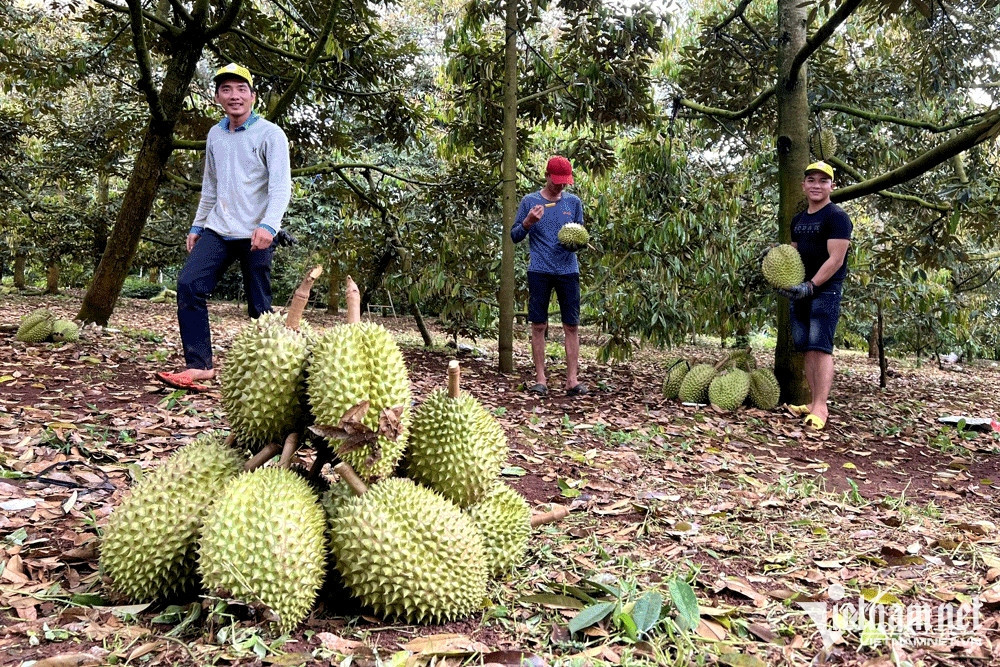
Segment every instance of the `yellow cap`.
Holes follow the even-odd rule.
[[[247,68],[236,63],[231,63],[218,69],[213,79],[214,82],[219,83],[221,79],[228,77],[237,77],[243,79],[253,88],[253,80],[252,76]]]
[[[818,161],[808,165],[805,170],[805,176],[812,172],[818,171],[827,175],[832,179],[834,178],[834,170],[832,166],[822,161]]]

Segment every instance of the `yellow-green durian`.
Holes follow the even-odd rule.
[[[29,343],[38,343],[46,340],[51,335],[55,318],[54,314],[46,308],[41,308],[33,311],[22,318],[18,329],[14,338],[18,341]]]
[[[662,386],[662,392],[664,397],[670,399],[677,398],[681,383],[689,370],[690,366],[686,360],[679,358],[672,358],[667,361],[666,365],[667,373]]]
[[[716,375],[712,380],[708,389],[709,402],[720,409],[729,411],[737,409],[745,400],[749,391],[750,377],[746,371],[738,368],[731,368]]]
[[[772,369],[766,368],[759,368],[751,371],[748,396],[750,403],[756,407],[767,410],[773,409],[778,405],[780,398],[780,387]]]
[[[798,250],[790,244],[783,244],[771,248],[765,256],[762,263],[762,272],[768,283],[777,288],[787,289],[802,283],[805,279],[805,268]]]
[[[678,391],[678,397],[682,402],[699,403],[708,403],[708,388],[717,371],[713,365],[707,364],[697,364],[691,368],[681,381]]]
[[[531,530],[531,512],[527,502],[518,492],[501,482],[497,482],[491,490],[481,501],[465,510],[473,519],[482,534],[488,564],[492,575],[498,575],[508,571],[522,562],[527,548]]]

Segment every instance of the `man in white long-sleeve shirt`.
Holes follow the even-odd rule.
[[[187,239],[188,258],[178,279],[177,292],[178,320],[187,369],[178,373],[158,373],[157,377],[170,386],[198,391],[207,388],[200,382],[214,377],[207,299],[229,266],[238,261],[242,271],[250,318],[271,311],[270,270],[274,241],[290,199],[291,181],[288,141],[282,130],[253,111],[256,95],[251,74],[244,66],[233,63],[218,70],[215,77],[215,99],[227,116],[209,130],[200,204]]]

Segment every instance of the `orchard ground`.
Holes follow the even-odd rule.
[[[290,636],[278,637],[251,610],[210,597],[135,607],[114,597],[98,572],[98,536],[109,514],[135,477],[204,430],[226,426],[217,388],[199,395],[173,391],[156,383],[153,372],[182,367],[174,306],[122,298],[108,329],[86,329],[81,344],[24,346],[6,329],[0,340],[0,664],[169,664],[517,664],[523,656],[538,664],[913,665],[994,664],[1000,651],[1000,559],[996,509],[1000,474],[1000,434],[955,431],[936,422],[944,414],[1000,418],[1000,369],[988,362],[946,372],[910,359],[891,359],[889,388],[878,389],[878,366],[857,353],[839,351],[828,429],[810,433],[788,411],[744,409],[730,414],[662,399],[663,359],[679,352],[692,361],[716,360],[726,353],[715,346],[641,351],[627,364],[600,364],[594,358],[600,334],[584,329],[581,376],[592,388],[588,397],[565,397],[559,359],[550,360],[550,394],[542,399],[523,390],[533,379],[525,327],[517,328],[514,375],[498,374],[494,341],[467,341],[484,354],[448,349],[444,333],[434,330],[437,347],[424,349],[411,319],[376,318],[394,332],[407,360],[416,402],[445,383],[448,359],[461,359],[463,389],[475,395],[503,424],[512,447],[504,476],[540,512],[558,503],[573,508],[568,519],[536,529],[525,565],[494,586],[481,615],[440,626],[420,627],[385,622],[336,599],[321,599],[312,617]],[[833,609],[854,600],[885,612],[929,606],[977,613],[962,635],[937,629],[891,638],[878,634],[883,628],[837,623]],[[2,296],[0,324],[15,325],[21,315],[44,305],[69,318],[79,309],[79,293],[52,297]],[[212,303],[212,325],[220,360],[246,315],[236,304]],[[620,603],[604,618],[570,634],[569,620],[602,600]],[[678,580],[692,585],[700,609],[696,624],[684,623],[685,603],[675,600]],[[660,593],[664,618],[644,633],[631,622]],[[320,310],[305,314],[318,327],[343,321]],[[803,605],[826,602],[825,629]],[[758,364],[771,365],[771,352],[756,350]]]

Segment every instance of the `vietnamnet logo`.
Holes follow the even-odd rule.
[[[860,646],[875,646],[890,642],[905,645],[935,645],[961,643],[979,646],[983,638],[974,633],[981,625],[980,611],[983,605],[977,596],[964,603],[912,603],[904,605],[893,594],[879,591],[866,591],[858,596],[856,604],[850,601],[843,602],[846,592],[841,584],[833,584],[828,589],[828,597],[833,602],[832,606],[827,602],[797,602],[819,629],[825,650],[842,641],[845,633],[858,634]]]

